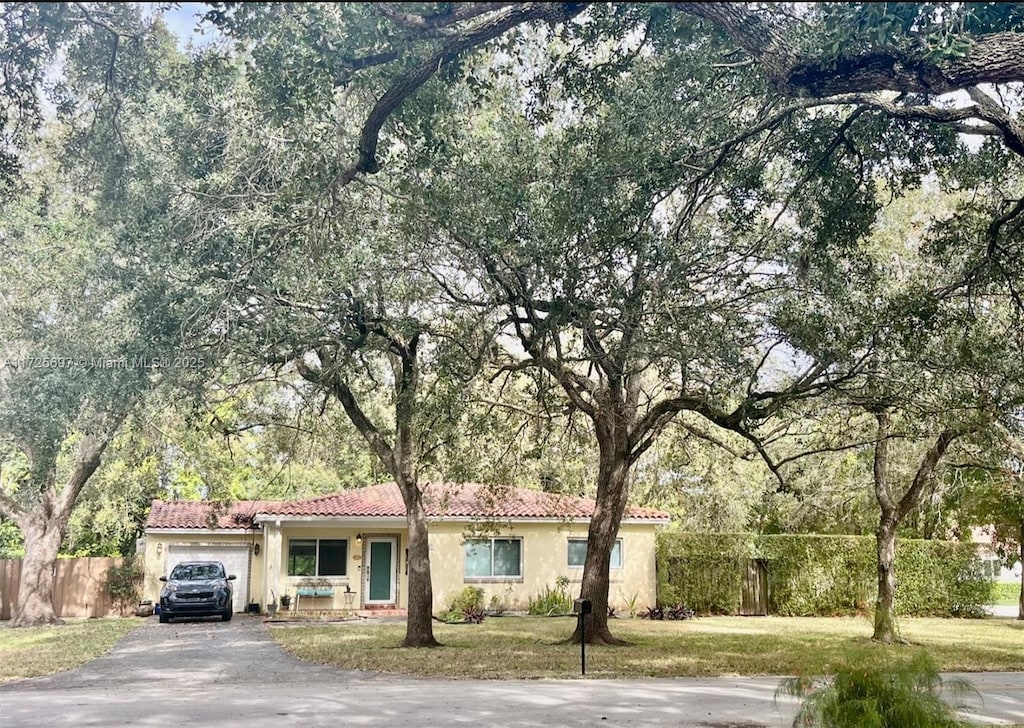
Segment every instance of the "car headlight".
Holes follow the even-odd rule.
[[[164,588],[163,593],[166,595],[174,593],[178,590],[178,585],[174,584],[167,584]]]

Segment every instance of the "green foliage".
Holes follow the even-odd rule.
[[[567,588],[569,583],[567,577],[561,576],[556,579],[555,588],[547,587],[538,595],[529,599],[528,610],[529,615],[551,616],[568,614],[573,611],[573,599],[568,593]]]
[[[640,618],[644,619],[661,621],[663,620],[678,621],[691,619],[695,617],[695,611],[681,604],[676,604],[668,606],[653,606],[640,613]]]
[[[634,592],[632,596],[625,600],[627,608],[630,618],[634,618],[637,616],[639,609],[639,596],[638,592]]]
[[[703,614],[730,614],[738,612],[742,596],[744,570],[749,559],[759,558],[767,561],[770,612],[788,616],[826,616],[862,614],[869,610],[877,594],[875,543],[874,537],[856,536],[720,534],[690,534],[665,531],[658,536],[657,554],[659,603],[683,603]],[[897,590],[896,609],[901,615],[981,617],[991,600],[992,580],[983,570],[975,544],[940,541],[899,540],[896,559]]]
[[[888,2],[884,3],[821,3],[817,9],[823,20],[822,28],[828,32],[827,40],[822,46],[834,60],[869,51],[877,54],[899,52],[908,56],[919,56],[931,61],[944,61],[963,57],[970,50],[974,35],[1000,31],[1021,30],[1024,16],[1018,3],[929,3]]]
[[[905,540],[898,543],[896,559],[897,592],[896,597],[897,613],[918,616],[941,616],[980,617],[985,615],[984,606],[991,603],[993,582],[991,576],[983,571],[976,544],[935,541]]]
[[[942,680],[933,660],[923,651],[908,659],[888,654],[880,663],[877,654],[849,657],[838,666],[834,675],[827,678],[801,676],[785,680],[776,693],[803,698],[804,702],[792,725],[825,728],[957,728],[971,724],[957,720],[954,708],[941,700],[940,691],[944,689],[960,695],[974,691],[967,682],[959,680]]]
[[[776,535],[762,537],[759,552],[768,562],[770,609],[775,613],[800,616],[865,613],[874,598],[876,565],[875,542],[872,537],[848,536]],[[898,580],[902,576],[897,565]]]
[[[24,539],[20,530],[14,522],[7,520],[0,516],[0,559],[22,558],[24,555]]]
[[[137,602],[139,598],[139,592],[144,574],[143,567],[140,561],[134,558],[126,558],[120,566],[116,565],[110,567],[107,573],[106,590],[118,605],[122,608]]]
[[[449,624],[468,623],[481,623],[484,618],[484,590],[478,587],[468,586],[451,598],[447,609],[439,613],[438,617],[441,621]]]
[[[997,583],[992,586],[991,599],[993,604],[1008,603],[1015,603],[1019,600],[1021,589],[1020,583]]]
[[[659,534],[657,542],[658,588],[658,600],[662,603],[687,603],[700,614],[732,614],[737,612],[740,606],[743,570],[747,560],[754,557],[756,550],[756,536],[749,534],[718,534],[710,536],[665,531]]]

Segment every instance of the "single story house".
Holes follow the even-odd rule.
[[[397,484],[387,483],[313,498],[277,501],[240,501],[224,504],[202,501],[154,501],[145,526],[145,599],[159,599],[160,577],[184,560],[219,560],[235,576],[235,611],[243,611],[253,602],[265,608],[287,594],[297,609],[406,609],[408,589],[406,512]],[[578,594],[587,546],[587,531],[594,504],[593,500],[520,488],[434,482],[423,487],[429,523],[434,612],[443,610],[453,595],[470,585],[483,587],[487,605],[494,601],[511,610],[526,609],[529,599],[566,576],[571,594]],[[668,514],[654,509],[627,508],[612,555],[610,602],[623,608],[633,598],[638,605],[653,605],[656,599],[655,530],[668,523]]]

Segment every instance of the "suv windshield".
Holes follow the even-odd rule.
[[[224,571],[222,565],[217,563],[209,564],[180,564],[175,567],[171,573],[169,578],[172,580],[183,581],[202,580],[224,578]]]

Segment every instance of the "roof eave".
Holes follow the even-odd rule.
[[[180,527],[147,527],[143,530],[145,534],[170,534],[189,533],[189,534],[201,532],[213,535],[225,535],[229,534],[240,535],[245,535],[252,530],[244,527],[232,528],[210,528],[203,526],[194,526]]]
[[[279,522],[293,524],[336,522],[358,525],[362,523],[388,525],[406,524],[405,516],[339,515],[295,515],[260,513],[253,518],[255,523]],[[573,517],[559,516],[543,517],[492,515],[485,516],[453,515],[449,516],[427,516],[428,522],[465,522],[496,521],[522,523],[589,523],[590,517]],[[669,525],[670,518],[635,517],[622,519],[621,525]]]

